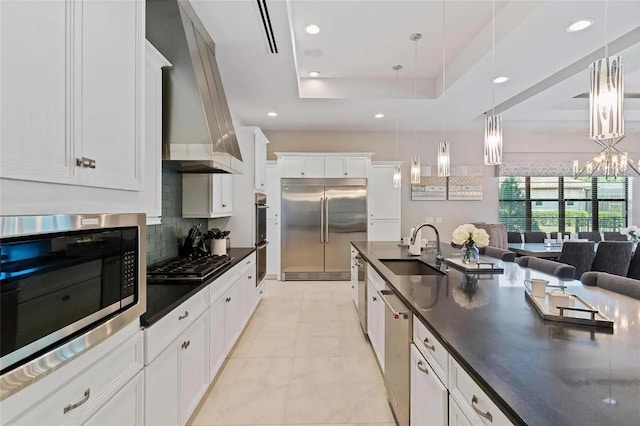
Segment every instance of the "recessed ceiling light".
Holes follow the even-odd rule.
[[[321,72],[315,71],[311,71],[310,73],[309,71],[309,76],[314,77],[319,77],[320,73]]]
[[[384,114],[380,113],[378,113],[373,116],[378,119],[380,118],[383,118],[384,116]]]
[[[496,77],[493,81],[495,83],[499,83],[497,84],[503,83],[509,80],[509,77],[505,76],[498,76],[500,77]]]
[[[279,115],[275,112],[269,112],[266,114],[270,117],[275,117]]]
[[[567,33],[568,32],[576,32],[581,31],[591,26],[594,22],[592,19],[582,19],[573,23],[566,28]]]
[[[310,24],[312,25],[308,25],[305,30],[308,34],[315,35],[319,33],[320,31],[320,27],[314,24]]]

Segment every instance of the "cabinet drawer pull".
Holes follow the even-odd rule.
[[[250,260],[245,263],[247,264],[251,264],[251,261]]]
[[[477,414],[482,417],[492,422],[493,419],[492,415],[488,410],[486,413],[482,411],[477,407],[478,399],[476,395],[473,395],[472,400],[472,407]]]
[[[88,168],[95,169],[96,167],[96,160],[92,159],[89,159],[89,163]]]
[[[417,368],[421,371],[428,375],[429,373],[429,372],[422,360],[419,360],[417,364]]]
[[[181,320],[187,318],[189,315],[188,311],[185,311],[184,314],[179,316],[178,319]]]
[[[81,400],[76,403],[72,404],[70,404],[64,407],[63,412],[64,414],[77,408],[85,403],[89,400],[90,396],[90,388],[87,388],[84,392],[84,396]]]
[[[190,340],[183,342],[184,343],[180,346],[185,350],[190,346]]]
[[[225,300],[225,302],[229,303],[231,301],[231,297],[227,297]]]
[[[248,279],[251,280],[252,278],[252,276],[248,276]]]
[[[372,298],[373,301],[377,301],[377,299],[374,295]]]
[[[434,352],[435,352],[435,346],[429,344],[429,340],[428,337],[425,337],[423,341],[424,346],[428,349]]]
[[[222,204],[222,207],[225,208],[228,206],[226,204]]]

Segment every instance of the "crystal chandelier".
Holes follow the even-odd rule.
[[[492,86],[492,111],[491,115],[485,118],[484,153],[484,165],[497,165],[502,164],[502,117],[495,114],[495,91],[493,83]],[[492,0],[492,80],[495,72],[495,0]]]
[[[446,39],[445,16],[446,11],[445,6],[445,0],[443,0],[442,31],[442,76],[442,82],[443,108],[442,141],[438,143],[437,158],[437,172],[439,177],[448,177],[450,174],[450,161],[449,144],[446,140],[446,68],[445,43]]]
[[[393,179],[393,184],[394,188],[401,188],[402,179],[401,166],[397,164],[394,168]],[[396,121],[395,150],[395,157],[398,158],[399,122],[399,105],[396,109]],[[393,70],[396,71],[395,94],[395,98],[397,102],[398,96],[398,82],[399,72],[402,68],[402,64],[393,66]]]
[[[636,163],[629,158],[628,154],[617,149],[616,145],[624,138],[624,123],[623,106],[624,94],[623,65],[621,56],[608,56],[608,46],[606,38],[607,26],[607,2],[605,2],[605,57],[590,64],[590,91],[589,95],[590,121],[590,138],[604,149],[590,161],[581,166],[578,160],[573,160],[573,173],[575,177],[586,175],[590,177],[597,173],[609,177],[616,177],[625,175],[629,167],[639,175],[640,163]]]
[[[411,184],[420,184],[421,180],[421,165],[419,156],[413,156],[411,160],[411,167],[410,172]],[[415,42],[414,49],[414,99],[417,111],[417,43],[423,36],[419,33],[415,33],[410,36],[410,40]],[[414,141],[417,145],[417,119],[414,125]]]

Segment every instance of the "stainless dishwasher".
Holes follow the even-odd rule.
[[[362,329],[365,336],[367,335],[367,262],[359,254],[355,258],[357,267],[358,285],[357,291],[358,305],[357,304],[358,313]]]
[[[385,363],[384,380],[389,402],[399,426],[408,426],[410,421],[409,413],[410,407],[410,348],[412,329],[412,316],[409,310],[392,290],[388,288],[379,292],[385,306],[384,328],[385,332]]]

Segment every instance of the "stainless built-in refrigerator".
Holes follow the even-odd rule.
[[[303,179],[283,178],[281,181],[282,189],[281,221],[282,225],[281,246],[281,266],[284,280],[350,280],[350,241],[365,241],[367,237],[367,224],[366,179]]]

